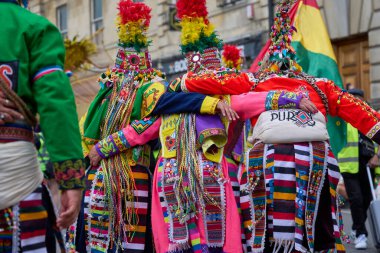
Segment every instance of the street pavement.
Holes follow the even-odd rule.
[[[369,233],[368,238],[368,246],[369,246],[367,250],[356,250],[354,246],[355,246],[353,242],[349,244],[345,244],[346,250],[347,253],[380,253],[380,251],[377,251],[375,247],[374,247],[372,235],[368,222],[367,220],[366,227]],[[345,206],[346,207],[342,209],[343,220],[344,224],[344,230],[348,236],[351,232],[352,220],[350,210]]]

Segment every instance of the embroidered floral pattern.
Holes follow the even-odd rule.
[[[84,164],[82,159],[77,159],[79,160],[69,160],[61,162],[57,162],[53,164],[54,168],[55,176],[55,178],[59,185],[62,190],[67,189],[71,189],[84,188],[85,186],[85,182],[84,177],[85,173]]]
[[[117,146],[113,139],[113,135],[111,135],[96,144],[95,147],[99,155],[104,159],[117,154],[121,152],[120,151]]]

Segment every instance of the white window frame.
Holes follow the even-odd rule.
[[[59,29],[62,36],[63,37],[67,37],[68,35],[68,7],[66,3],[57,7],[56,10],[57,26]],[[67,9],[66,10],[66,29],[62,29],[61,24],[61,16],[62,14],[60,10],[63,8]]]
[[[96,34],[98,31],[104,27],[103,7],[103,0],[100,0],[101,6],[101,16],[95,18],[95,1],[97,0],[91,0],[91,31],[94,36],[95,34],[94,41],[96,44],[100,44],[100,43],[102,39],[102,35],[100,34]],[[101,22],[101,26],[96,29],[96,24],[99,22]]]
[[[240,2],[242,0],[217,0],[217,3],[218,7],[222,7],[221,8],[228,6],[234,5]]]

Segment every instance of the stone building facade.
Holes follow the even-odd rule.
[[[373,102],[375,106],[380,107],[380,0],[317,0],[319,5],[333,44],[344,83],[349,83],[353,86],[364,90],[367,98]],[[31,0],[31,10],[45,16],[59,27],[63,35],[71,38],[76,35],[80,37],[91,36],[98,46],[98,54],[93,57],[93,61],[98,64],[90,71],[76,74],[73,80],[73,85],[79,107],[79,114],[83,114],[98,88],[96,82],[97,75],[108,66],[111,66],[117,49],[117,37],[115,29],[116,1],[112,0]],[[224,42],[238,45],[242,50],[245,58],[244,69],[248,68],[268,38],[269,21],[273,15],[273,0],[207,0],[210,20],[215,26],[218,33]],[[169,78],[179,75],[186,70],[184,58],[180,53],[179,45],[180,33],[174,19],[175,11],[175,0],[146,0],[145,2],[153,9],[151,25],[149,33],[152,43],[150,50],[155,67],[161,68],[167,73]]]

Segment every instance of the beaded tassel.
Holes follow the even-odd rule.
[[[177,186],[175,189],[175,193],[178,204],[178,208],[176,213],[179,217],[180,222],[184,223],[189,219],[191,215],[197,212],[197,204],[200,205],[201,212],[206,212],[205,207],[205,203],[207,203],[221,208],[213,198],[206,190],[203,185],[202,176],[196,149],[196,141],[195,114],[181,114],[178,121],[176,129],[177,135],[176,141],[177,153],[177,160],[179,163],[178,169],[179,179]]]
[[[122,248],[122,243],[121,238],[126,238],[127,230],[131,230],[139,223],[137,212],[133,205],[128,206],[128,203],[134,202],[134,190],[136,189],[133,174],[129,162],[130,159],[125,152],[121,154],[102,161],[102,166],[104,170],[104,185],[108,209],[110,212],[110,222],[111,230],[110,238],[116,239],[116,248]],[[131,71],[120,78],[121,82],[115,76],[112,97],[111,99],[112,103],[109,107],[105,118],[105,122],[102,133],[103,138],[130,124],[130,118],[136,96],[137,89],[141,83],[135,81],[135,72]],[[125,221],[127,224],[126,228],[124,225]]]

